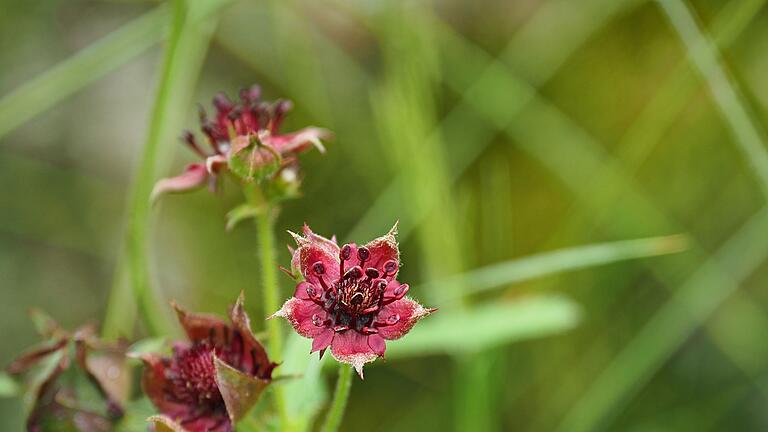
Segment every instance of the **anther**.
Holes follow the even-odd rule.
[[[348,243],[342,247],[342,248],[340,252],[340,258],[343,260],[348,260],[351,256],[351,247]]]
[[[318,261],[319,262],[315,262],[312,267],[313,271],[318,275],[321,275],[325,273],[325,269],[323,263]]]
[[[322,321],[318,314],[314,314],[312,317],[312,322],[314,325],[319,327],[323,325],[323,319]]]
[[[409,285],[407,284],[403,284],[394,290],[393,294],[398,298],[400,298],[407,293],[409,289]]]
[[[314,287],[312,286],[308,286],[306,289],[307,294],[310,298],[315,299],[317,298],[317,293]]]
[[[379,272],[377,269],[373,268],[367,268],[365,271],[365,275],[370,279],[375,279],[379,277]]]
[[[398,267],[398,266],[397,262],[393,260],[388,260],[384,265],[385,276],[393,274],[397,271]]]
[[[370,251],[365,247],[360,247],[357,252],[360,263],[360,266],[362,266],[366,260],[370,257]]]
[[[351,254],[351,247],[348,243],[341,248],[339,255],[340,261],[340,271],[339,273],[343,275],[344,273],[344,262],[350,258]]]
[[[344,278],[358,279],[359,278],[363,275],[363,271],[362,270],[359,266],[355,266],[345,273],[343,277]]]
[[[393,325],[400,321],[400,316],[399,314],[395,314],[390,316],[389,316],[386,321],[387,324],[389,325]]]

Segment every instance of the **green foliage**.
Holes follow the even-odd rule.
[[[405,338],[398,342],[389,343],[386,356],[392,359],[440,354],[465,354],[484,351],[490,348],[506,345],[517,341],[556,334],[572,329],[578,323],[580,314],[578,306],[566,298],[559,296],[536,296],[512,302],[506,301],[474,306],[469,310],[444,314],[440,311],[417,325]]]

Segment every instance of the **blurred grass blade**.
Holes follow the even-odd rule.
[[[571,329],[578,323],[580,314],[578,306],[564,296],[534,296],[512,302],[496,302],[476,306],[465,311],[454,311],[450,315],[439,312],[423,320],[403,339],[388,345],[386,355],[388,359],[394,359],[441,354],[453,355],[479,352],[493,347],[502,346],[518,341],[557,334]]]
[[[162,39],[167,32],[167,24],[170,15],[168,9],[164,4],[118,29],[15,89],[0,99],[0,139],[7,134],[39,114],[54,106],[68,97],[144,52]],[[190,18],[194,22],[198,22],[231,0],[203,1]]]
[[[284,384],[284,395],[286,399],[286,408],[292,421],[291,430],[302,431],[309,430],[315,417],[327,399],[327,390],[321,376],[322,362],[315,356],[308,355],[311,349],[311,341],[302,337],[292,331],[288,335],[285,347],[284,360],[279,369],[281,375],[300,374],[300,377]]]
[[[15,381],[11,376],[4,372],[0,372],[0,398],[4,398],[13,397],[17,395],[18,391],[18,386]]]
[[[627,260],[676,253],[685,250],[688,244],[688,237],[681,235],[666,236],[620,241],[576,247],[552,251],[488,266],[449,278],[428,283],[419,287],[415,292],[420,292],[425,285],[448,292],[458,291],[465,295],[485,291],[539,277]],[[450,295],[440,295],[439,300],[451,299]],[[445,287],[455,287],[452,291]]]
[[[607,421],[618,413],[631,396],[641,388],[692,333],[708,319],[715,310],[768,256],[768,242],[755,240],[763,237],[768,230],[768,206],[756,214],[719,249],[716,254],[688,279],[666,304],[662,306],[593,383],[586,394],[577,402],[558,429],[567,432],[593,431],[607,426]]]
[[[131,335],[134,324],[137,302],[151,334],[171,334],[167,314],[163,313],[164,302],[160,301],[150,282],[149,261],[147,257],[150,222],[150,193],[156,178],[157,163],[161,156],[162,145],[173,142],[173,136],[178,133],[182,117],[189,107],[192,93],[212,34],[218,19],[212,18],[197,24],[192,19],[194,11],[206,10],[211,5],[220,5],[225,2],[214,0],[187,4],[185,0],[175,0],[171,34],[165,53],[157,92],[151,116],[147,139],[133,182],[133,187],[128,204],[128,220],[126,229],[124,249],[115,272],[104,327],[105,336]]]
[[[728,123],[745,158],[752,168],[759,181],[764,195],[768,198],[768,153],[765,148],[765,144],[757,125],[748,112],[746,103],[739,95],[735,84],[729,78],[726,70],[719,60],[717,48],[702,31],[696,22],[691,10],[683,0],[657,0],[680,36],[688,51],[688,55],[705,79],[717,105]]]
[[[25,83],[0,99],[0,138],[42,112],[145,51],[161,39],[168,16],[167,6],[159,6],[154,10],[127,24],[38,76]]]

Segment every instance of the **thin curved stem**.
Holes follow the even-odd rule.
[[[344,363],[340,363],[339,368],[339,375],[332,403],[324,424],[321,430],[323,432],[333,432],[337,431],[343,418],[351,388],[353,367]]]

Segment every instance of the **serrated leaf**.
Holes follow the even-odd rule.
[[[492,347],[505,345],[517,341],[556,334],[573,328],[579,320],[579,309],[575,303],[563,296],[536,296],[512,302],[500,301],[474,307],[465,312],[455,312],[450,315],[437,313],[416,325],[413,330],[400,340],[387,343],[386,357],[390,359],[439,354],[457,354],[482,351]]]
[[[237,423],[254,405],[270,382],[244,373],[230,366],[214,355],[214,364],[216,371],[216,380],[218,387],[226,406],[229,416],[233,423]]]
[[[264,210],[256,205],[249,203],[244,203],[239,205],[228,212],[226,216],[227,221],[226,224],[226,230],[230,231],[239,223],[250,218],[254,218]]]
[[[0,372],[0,397],[4,398],[16,396],[19,391],[19,387],[15,380],[11,376],[4,372]]]

